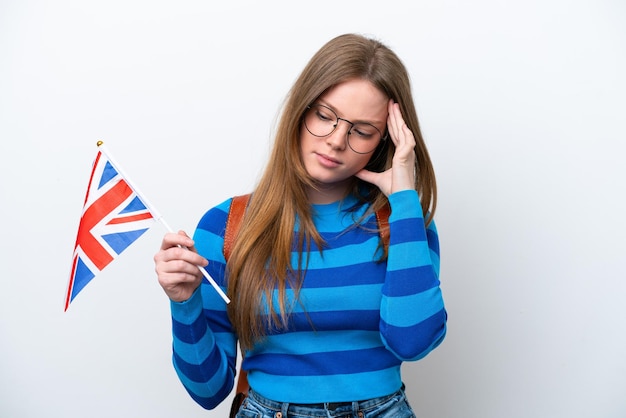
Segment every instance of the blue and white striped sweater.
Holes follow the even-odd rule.
[[[349,228],[365,209],[352,213],[340,212],[339,204],[315,205],[315,224],[327,244],[322,253],[313,248],[309,256],[306,274],[300,294],[301,304],[293,303],[289,331],[272,332],[246,354],[242,367],[247,370],[250,385],[263,396],[283,402],[298,403],[336,402],[367,399],[392,393],[401,387],[400,365],[404,361],[418,360],[435,348],[445,337],[447,317],[439,285],[439,244],[434,222],[425,230],[418,195],[413,191],[403,191],[389,196],[391,206],[389,255],[387,262],[379,263],[378,234],[370,228]],[[172,302],[174,365],[181,381],[192,397],[205,408],[214,408],[228,395],[234,384],[236,353],[236,338],[226,314],[226,305],[206,281],[188,301],[181,303]],[[223,287],[225,262],[222,252],[224,228],[231,199],[206,212],[193,236],[199,253],[209,260],[208,273]],[[373,215],[367,222],[373,227],[377,224]],[[348,207],[355,202],[346,201],[342,207]],[[294,264],[298,256],[294,253]]]

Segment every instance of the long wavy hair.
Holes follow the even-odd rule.
[[[243,222],[227,263],[228,295],[232,301],[228,308],[228,315],[238,335],[243,350],[253,348],[254,343],[265,336],[268,329],[275,330],[287,328],[292,303],[299,303],[299,292],[309,250],[313,241],[322,249],[323,240],[314,225],[306,189],[315,187],[315,183],[305,169],[300,150],[300,133],[304,113],[307,107],[333,86],[352,79],[366,79],[399,104],[405,121],[416,139],[416,179],[415,188],[418,192],[427,224],[432,220],[436,206],[436,181],[430,158],[421,133],[413,100],[409,76],[405,67],[397,55],[380,41],[355,34],[345,34],[330,40],[309,61],[287,95],[276,130],[273,148],[269,161],[251,199]],[[355,177],[351,191],[375,211],[387,202],[387,198],[378,188]],[[390,168],[395,149],[392,141],[388,138],[374,151],[366,169],[379,172]],[[299,251],[298,264],[292,265],[292,251],[295,247]],[[294,291],[295,299],[288,300],[287,291],[290,287]],[[298,218],[298,235],[293,233]]]

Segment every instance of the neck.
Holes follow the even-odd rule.
[[[350,183],[349,181],[345,181],[339,184],[336,183],[331,185],[317,183],[315,187],[308,188],[307,193],[310,204],[329,204],[341,200],[347,195]]]

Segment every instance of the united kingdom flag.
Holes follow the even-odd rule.
[[[155,218],[148,208],[107,157],[99,150],[93,165],[77,235],[65,305],[65,312],[81,290],[101,271],[145,232],[150,228]]]

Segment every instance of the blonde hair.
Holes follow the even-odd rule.
[[[307,188],[316,186],[307,172],[301,157],[299,140],[303,114],[306,108],[330,88],[351,79],[366,79],[400,105],[405,122],[414,134],[416,141],[416,185],[427,224],[431,221],[436,208],[436,185],[434,172],[426,146],[422,137],[413,100],[409,77],[405,67],[395,53],[379,41],[355,34],[345,34],[330,40],[309,61],[289,92],[277,128],[273,149],[264,172],[252,196],[248,209],[227,264],[228,294],[232,301],[228,308],[228,315],[238,335],[242,348],[247,349],[264,336],[266,329],[286,328],[290,309],[286,300],[288,286],[294,290],[297,302],[302,273],[306,268],[306,257],[312,241],[321,249],[323,241],[313,223],[310,203],[307,198]],[[376,210],[386,203],[387,198],[378,188],[353,177],[353,192]],[[390,167],[395,148],[391,140],[386,140],[374,152],[366,168],[375,171],[382,171]],[[298,266],[293,266],[291,260],[293,247],[299,250]],[[296,217],[299,225],[299,233],[293,242]],[[277,301],[272,297],[274,289],[278,289]],[[366,191],[364,196],[356,190]],[[266,302],[268,311],[263,311]]]

